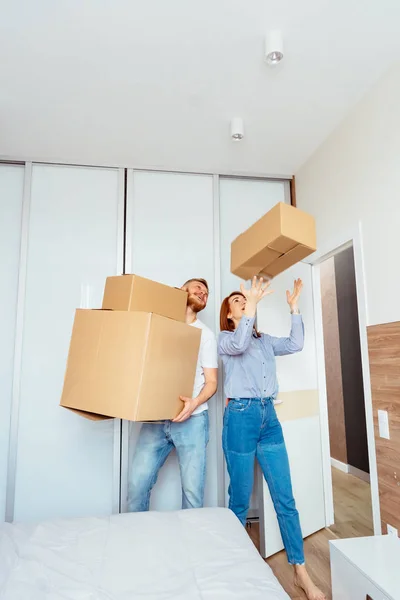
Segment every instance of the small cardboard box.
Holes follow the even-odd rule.
[[[187,292],[132,274],[127,275],[113,276],[106,278],[102,307],[104,309],[119,311],[140,311],[153,313],[173,319],[178,321],[185,322],[186,309],[187,303]]]
[[[231,245],[231,272],[247,281],[255,275],[264,275],[268,277],[274,277],[305,258],[316,250],[316,230],[314,217],[290,205],[283,203],[279,203],[253,225],[233,241]]]
[[[77,309],[75,317],[61,401],[62,406],[90,419],[96,420],[113,417],[135,421],[148,421],[174,418],[184,406],[179,395],[192,397],[195,374],[200,342],[201,330],[168,318],[145,312],[115,311]]]

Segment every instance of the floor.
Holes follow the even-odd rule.
[[[369,483],[333,468],[332,473],[334,502],[335,518],[335,524],[330,527],[330,530],[339,538],[361,537],[373,535],[373,523],[370,487]]]
[[[338,538],[367,536],[373,534],[372,523],[372,511],[369,484],[353,476],[342,472],[336,469],[332,469],[335,516],[335,524],[329,528],[320,531],[306,539],[304,543],[307,566],[311,576],[315,582],[322,590],[326,594],[327,600],[331,600],[330,566],[329,557],[329,540]],[[292,577],[293,579],[292,569],[287,562],[285,553],[281,552],[271,557],[266,561],[273,570],[276,576],[292,600],[304,600],[305,596],[302,592],[293,586]],[[258,524],[254,523],[248,529],[249,534],[255,545],[259,549],[259,535]]]

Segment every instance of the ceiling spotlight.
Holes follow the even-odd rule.
[[[231,137],[233,141],[239,141],[243,139],[244,135],[244,128],[243,121],[240,117],[236,117],[232,119],[231,124]]]
[[[280,31],[274,30],[275,31],[270,31],[266,37],[265,46],[265,56],[266,60],[269,65],[275,65],[282,61],[283,57],[283,45],[282,34]]]

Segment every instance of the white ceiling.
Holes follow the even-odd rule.
[[[0,24],[0,156],[108,165],[154,167],[169,169],[290,175],[303,163],[355,103],[391,64],[400,59],[400,2],[396,0],[111,0],[1,0]],[[285,58],[279,68],[270,69],[263,60],[265,31],[278,28],[284,32]],[[239,143],[230,142],[229,123],[232,116],[242,116],[247,136]]]

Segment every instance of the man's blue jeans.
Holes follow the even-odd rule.
[[[201,413],[191,416],[188,420],[181,423],[166,421],[159,423],[143,423],[140,433],[132,463],[128,502],[129,512],[148,511],[149,507],[151,490],[156,482],[159,471],[174,447],[176,448],[180,471],[182,488],[182,509],[199,508],[203,506],[206,469],[206,449],[209,438],[209,424],[208,409]]]
[[[254,460],[257,458],[267,482],[278,519],[281,534],[290,564],[304,564],[303,540],[298,513],[293,495],[288,457],[281,426],[277,417],[272,399],[248,398],[230,399],[224,415],[223,438],[223,447],[230,479],[229,494],[229,507],[237,516],[244,526],[245,524],[253,486],[254,472]]]

